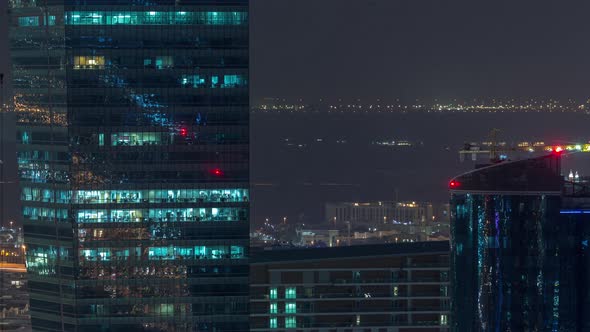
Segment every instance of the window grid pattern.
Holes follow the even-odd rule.
[[[225,11],[192,12],[182,11],[168,12],[158,11],[74,11],[66,13],[66,24],[69,25],[243,25],[247,24],[248,18],[247,12]]]
[[[144,6],[121,5],[122,1],[85,1],[82,7],[70,0],[44,2],[23,0],[10,2],[12,19],[10,34],[14,85],[14,109],[17,119],[18,163],[31,294],[43,294],[44,301],[31,301],[33,329],[103,331],[106,325],[118,330],[197,331],[248,331],[248,249],[249,189],[248,2],[204,6],[195,1],[171,8],[168,1],[153,0]]]

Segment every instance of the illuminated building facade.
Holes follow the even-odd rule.
[[[303,332],[352,331],[385,332],[449,332],[449,241],[431,242],[367,245],[328,248],[264,250],[253,255],[251,266],[251,331],[299,331]]]
[[[327,203],[325,208],[326,216],[326,222],[334,224],[340,224],[348,221],[354,224],[361,224],[378,225],[394,223],[406,223],[423,224],[433,221],[433,204],[426,202],[402,202],[382,201],[380,202],[349,202]]]
[[[0,319],[2,331],[31,331],[29,312],[29,298],[27,290],[27,278],[25,265],[22,263],[7,263],[4,259],[0,259],[0,287],[2,296],[0,298]]]
[[[450,182],[451,196],[451,237],[452,331],[587,331],[590,327],[586,315],[590,309],[590,299],[588,242],[590,238],[590,191],[581,184],[565,182],[560,173],[561,155],[555,153],[550,155],[526,160],[499,163],[477,169],[459,176]]]
[[[244,331],[248,329],[248,243],[249,193],[248,0],[9,0],[11,15],[10,37],[12,50],[14,105],[17,120],[18,159],[29,279],[32,325],[37,331]]]

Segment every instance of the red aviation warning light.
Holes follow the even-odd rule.
[[[181,128],[180,131],[180,136],[185,137],[186,137],[188,132],[186,128]]]
[[[215,176],[216,176],[220,177],[224,175],[223,171],[221,169],[217,168],[216,168],[211,171],[211,173]]]
[[[455,189],[459,187],[460,185],[460,183],[459,182],[455,180],[451,180],[449,183],[449,188],[451,189]]]

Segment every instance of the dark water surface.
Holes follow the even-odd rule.
[[[253,222],[259,222],[268,217],[276,220],[285,216],[292,220],[303,220],[312,224],[322,219],[324,203],[330,201],[356,201],[404,199],[443,202],[447,200],[447,183],[452,176],[473,168],[474,162],[459,162],[459,151],[465,142],[487,140],[492,127],[500,129],[499,140],[510,142],[541,140],[551,144],[582,143],[590,141],[590,116],[579,113],[470,113],[435,114],[431,113],[399,114],[309,114],[253,114],[251,118],[251,174],[253,185]],[[564,173],[571,168],[580,170],[581,175],[590,174],[590,154],[564,157]],[[417,144],[409,148],[377,146],[371,142],[382,139],[405,139]],[[347,143],[336,143],[343,140]]]

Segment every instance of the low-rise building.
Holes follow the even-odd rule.
[[[340,245],[340,233],[338,230],[330,229],[302,229],[297,231],[300,239],[300,245],[308,247],[318,246],[325,246],[332,247]]]
[[[29,311],[29,297],[27,287],[26,269],[24,264],[4,262],[0,258],[0,331],[15,331],[24,332],[31,331],[31,325]]]
[[[251,331],[322,331],[331,332],[350,331],[389,332],[433,332],[448,331],[449,313],[449,246],[447,241],[435,242],[405,243],[302,249],[263,250],[253,255],[251,263]]]
[[[395,223],[419,223],[424,224],[433,220],[434,211],[432,203],[406,202],[379,201],[377,202],[349,202],[327,203],[325,211],[326,217],[326,222],[331,223],[336,226],[346,223],[351,223],[354,225],[364,224],[372,226]]]

